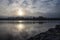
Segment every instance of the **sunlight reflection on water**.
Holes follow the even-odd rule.
[[[0,21],[0,35],[2,35],[6,33],[7,35],[8,33],[13,35],[14,37],[17,36],[20,38],[25,40],[26,39],[39,33],[47,31],[49,28],[54,28],[56,26],[54,25],[60,24],[60,21],[25,21],[22,20],[18,21]],[[40,22],[41,22],[41,23],[40,24]]]
[[[25,29],[25,28],[24,24],[19,24],[15,27],[17,27],[18,31],[21,31]]]

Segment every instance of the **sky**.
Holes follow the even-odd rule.
[[[17,12],[15,12],[19,9],[22,9],[25,13],[26,15],[24,16],[40,16],[49,17],[53,17],[51,18],[58,17],[56,18],[60,17],[60,0],[0,0],[0,16],[17,16]]]

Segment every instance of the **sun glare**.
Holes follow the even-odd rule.
[[[20,10],[19,8],[18,13],[19,16],[23,16],[24,14],[23,10],[21,8]]]

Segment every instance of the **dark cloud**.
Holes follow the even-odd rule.
[[[1,0],[0,0],[1,3],[3,1]]]
[[[7,0],[9,1],[8,5],[13,3],[13,1],[11,0]]]

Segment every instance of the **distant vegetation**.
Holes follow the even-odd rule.
[[[4,18],[0,17],[0,20],[60,20],[60,18],[48,18],[40,16],[39,17],[35,17],[29,16],[31,17],[2,17]]]

